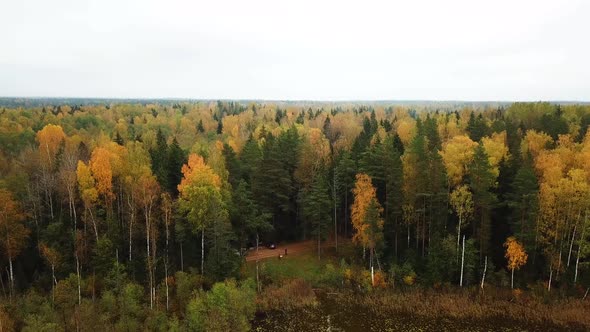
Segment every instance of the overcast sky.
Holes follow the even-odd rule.
[[[241,0],[232,1],[148,0],[0,0],[0,96],[161,98],[355,100],[391,99],[404,100],[590,100],[590,1],[502,0],[486,1],[464,0],[401,1]]]

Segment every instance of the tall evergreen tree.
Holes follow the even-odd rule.
[[[473,197],[475,212],[474,222],[472,222],[474,234],[476,235],[479,245],[479,249],[480,255],[485,255],[489,253],[489,245],[491,234],[491,223],[490,212],[497,200],[496,196],[492,191],[496,184],[496,180],[491,168],[488,157],[481,143],[475,149],[473,160],[468,167],[469,171],[468,178]]]
[[[401,159],[401,155],[396,144],[395,137],[388,136],[383,145],[383,151],[384,158],[383,160],[385,172],[385,203],[384,235],[387,246],[397,257],[398,247],[398,237],[399,225],[402,215],[403,193],[403,167]]]
[[[304,190],[302,201],[301,199],[302,214],[306,221],[310,223],[312,235],[317,239],[317,245],[318,259],[321,259],[321,240],[325,239],[331,222],[331,203],[332,201],[329,194],[329,186],[324,172],[320,171],[314,178],[311,187],[305,191]]]
[[[243,179],[250,184],[252,184],[251,178],[256,175],[255,174],[262,158],[262,152],[259,146],[257,141],[251,135],[245,144],[239,157],[241,165],[241,175]]]
[[[168,164],[168,146],[166,142],[166,138],[163,133],[161,129],[158,129],[156,136],[156,144],[155,148],[151,149],[150,154],[152,166],[152,172],[156,177],[161,187],[168,188],[167,166]]]
[[[167,168],[167,191],[175,197],[178,195],[178,186],[182,179],[182,165],[186,163],[187,158],[185,153],[180,146],[175,137],[168,149]]]

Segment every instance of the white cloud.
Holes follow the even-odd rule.
[[[178,0],[167,1],[63,0],[4,0],[0,5],[0,96],[149,97],[294,99],[448,99],[475,100],[590,100],[590,45],[588,41],[590,6],[589,1],[505,1],[435,1],[264,1],[200,1]]]

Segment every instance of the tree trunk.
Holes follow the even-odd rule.
[[[2,275],[1,270],[0,273],[0,285],[2,289],[2,294],[5,298],[6,296],[6,290]],[[8,275],[8,269],[6,269],[7,273]]]
[[[261,290],[259,278],[259,256],[258,258],[259,250],[259,236],[257,231],[256,236],[256,277],[257,289],[259,293]]]
[[[9,255],[9,273],[10,285],[9,289],[10,293],[11,300],[14,292],[14,282],[13,269],[12,258],[10,254]]]
[[[484,289],[485,277],[486,277],[487,265],[487,256],[485,256],[484,268],[482,276],[481,286],[480,286],[482,290]]]
[[[76,255],[76,266],[78,289],[78,304],[80,307],[81,303],[81,285],[80,268],[78,255]]]
[[[151,270],[150,241],[150,227],[149,214],[147,210],[147,208],[145,212],[146,224],[146,259],[148,276],[149,280],[150,298],[150,309],[154,308],[153,307],[153,298],[152,293],[153,283]]]
[[[576,284],[577,280],[579,263],[580,255],[581,250],[582,252],[582,244],[584,239],[586,226],[587,215],[585,215],[584,222],[582,228],[582,233],[580,239],[579,245],[578,246],[576,262],[574,280],[574,284]]]
[[[511,275],[511,289],[515,288],[513,287],[514,281],[514,270],[516,269],[512,268]]]
[[[370,260],[371,278],[373,288],[375,286],[374,281],[374,275],[373,258],[373,249],[370,249]]]
[[[318,226],[318,241],[317,246],[318,244],[318,260],[321,260],[321,234],[319,224]]]
[[[407,229],[407,247],[409,250],[410,246],[410,226],[408,222]]]
[[[52,274],[52,307],[55,303],[55,286],[56,282],[55,273],[55,268],[54,264],[51,264]]]
[[[556,271],[556,279],[559,280],[559,273],[561,268],[562,256],[562,248],[563,242],[560,242],[560,249],[559,254],[558,265]]]
[[[337,224],[337,206],[336,202],[337,198],[336,191],[336,175],[334,170],[333,179],[333,189],[334,209],[334,228],[335,248],[337,252],[338,250],[338,240],[337,235],[338,237]]]
[[[348,188],[346,188],[345,191],[345,197],[344,216],[344,232],[345,236],[348,236]]]
[[[169,239],[170,235],[169,230],[169,219],[170,217],[167,209],[165,212],[165,221],[166,245],[165,262],[164,266],[165,270],[165,276],[166,298],[166,310],[168,313],[169,307],[169,294],[168,275],[169,253]]]
[[[457,230],[457,236],[456,253],[456,260],[458,264],[459,253],[460,237],[460,232],[462,221],[461,215],[459,218],[459,222]]]
[[[580,262],[580,252],[581,248],[578,248],[578,254],[576,258],[576,268],[574,274],[574,286],[578,280],[578,265]]]
[[[396,215],[394,218],[394,225],[395,247],[395,257],[397,261],[398,255],[398,220]]]
[[[168,313],[169,307],[169,293],[168,276],[168,271],[167,262],[166,262],[164,267],[165,269],[165,278],[166,296],[166,310]]]
[[[204,228],[203,228],[201,233],[201,275],[204,276],[204,240]]]
[[[95,235],[96,241],[98,244],[99,238],[98,231],[96,221],[95,221],[91,210],[89,208],[88,210],[91,217],[91,222],[92,222]]]
[[[181,266],[181,271],[184,271],[184,267],[183,269],[184,264],[182,263],[184,263],[183,256],[183,242],[181,241],[179,242],[180,250]]]
[[[129,201],[129,197],[128,200],[128,205],[130,209],[131,213],[130,211],[129,231],[129,262],[133,261],[132,260],[132,231],[134,223],[135,216],[133,204]]]
[[[570,262],[573,246],[574,240],[576,235],[577,225],[575,225],[573,230],[573,234],[570,243],[569,251],[568,255],[567,266],[568,268],[570,264]]]
[[[552,267],[550,267],[550,276],[548,284],[548,292],[550,292],[551,288],[552,279],[553,271]]]
[[[465,245],[465,235],[463,236],[462,247],[462,251],[461,266],[460,283],[460,287],[464,286],[463,285],[463,279],[464,263]]]

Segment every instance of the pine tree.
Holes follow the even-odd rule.
[[[155,148],[150,150],[150,153],[152,165],[152,170],[158,181],[161,187],[165,188],[169,188],[168,183],[167,169],[168,161],[168,146],[166,142],[166,138],[163,133],[161,129],[158,129],[156,136],[156,144]]]
[[[530,162],[525,162],[518,171],[511,186],[511,190],[506,197],[506,201],[509,207],[513,209],[512,221],[511,226],[513,232],[517,238],[521,239],[527,251],[532,252],[535,243],[535,224],[538,211],[538,199],[539,183]]]
[[[480,255],[485,255],[489,254],[489,243],[491,235],[491,224],[490,212],[497,200],[497,198],[492,190],[496,185],[496,180],[489,163],[488,157],[481,143],[475,149],[473,159],[468,168],[469,170],[468,178],[470,187],[473,194],[473,198],[476,222],[472,223],[479,245],[479,249]]]
[[[230,145],[226,143],[223,147],[223,155],[225,159],[225,164],[227,168],[228,173],[228,181],[232,186],[233,188],[237,188],[238,184],[243,178],[241,168],[240,161],[237,156],[233,149]]]
[[[336,171],[335,169],[336,174],[337,192],[340,199],[344,217],[343,222],[344,234],[348,236],[349,214],[349,207],[352,202],[351,190],[354,188],[355,176],[357,172],[357,168],[355,163],[348,151],[344,151],[339,156],[337,160]]]
[[[393,251],[396,258],[398,250],[398,236],[399,228],[398,226],[402,216],[403,192],[403,167],[400,153],[396,144],[395,137],[388,136],[383,145],[384,164],[385,174],[385,219],[384,228],[385,240],[388,248]]]
[[[241,176],[247,183],[252,184],[252,178],[255,174],[262,158],[262,152],[256,140],[251,136],[246,142],[239,157],[241,165]]]
[[[197,126],[197,131],[200,133],[204,133],[205,131],[202,119],[200,119]]]
[[[329,194],[329,187],[324,172],[319,172],[314,178],[311,187],[303,193],[303,197],[301,201],[302,213],[307,222],[311,224],[311,231],[317,240],[318,260],[321,258],[321,240],[325,238],[331,221],[331,214],[330,209],[332,201]]]
[[[185,153],[179,145],[177,140],[174,138],[168,150],[167,163],[167,171],[166,169],[167,177],[167,191],[175,198],[178,194],[178,186],[182,179],[182,165],[186,163],[187,159]]]

